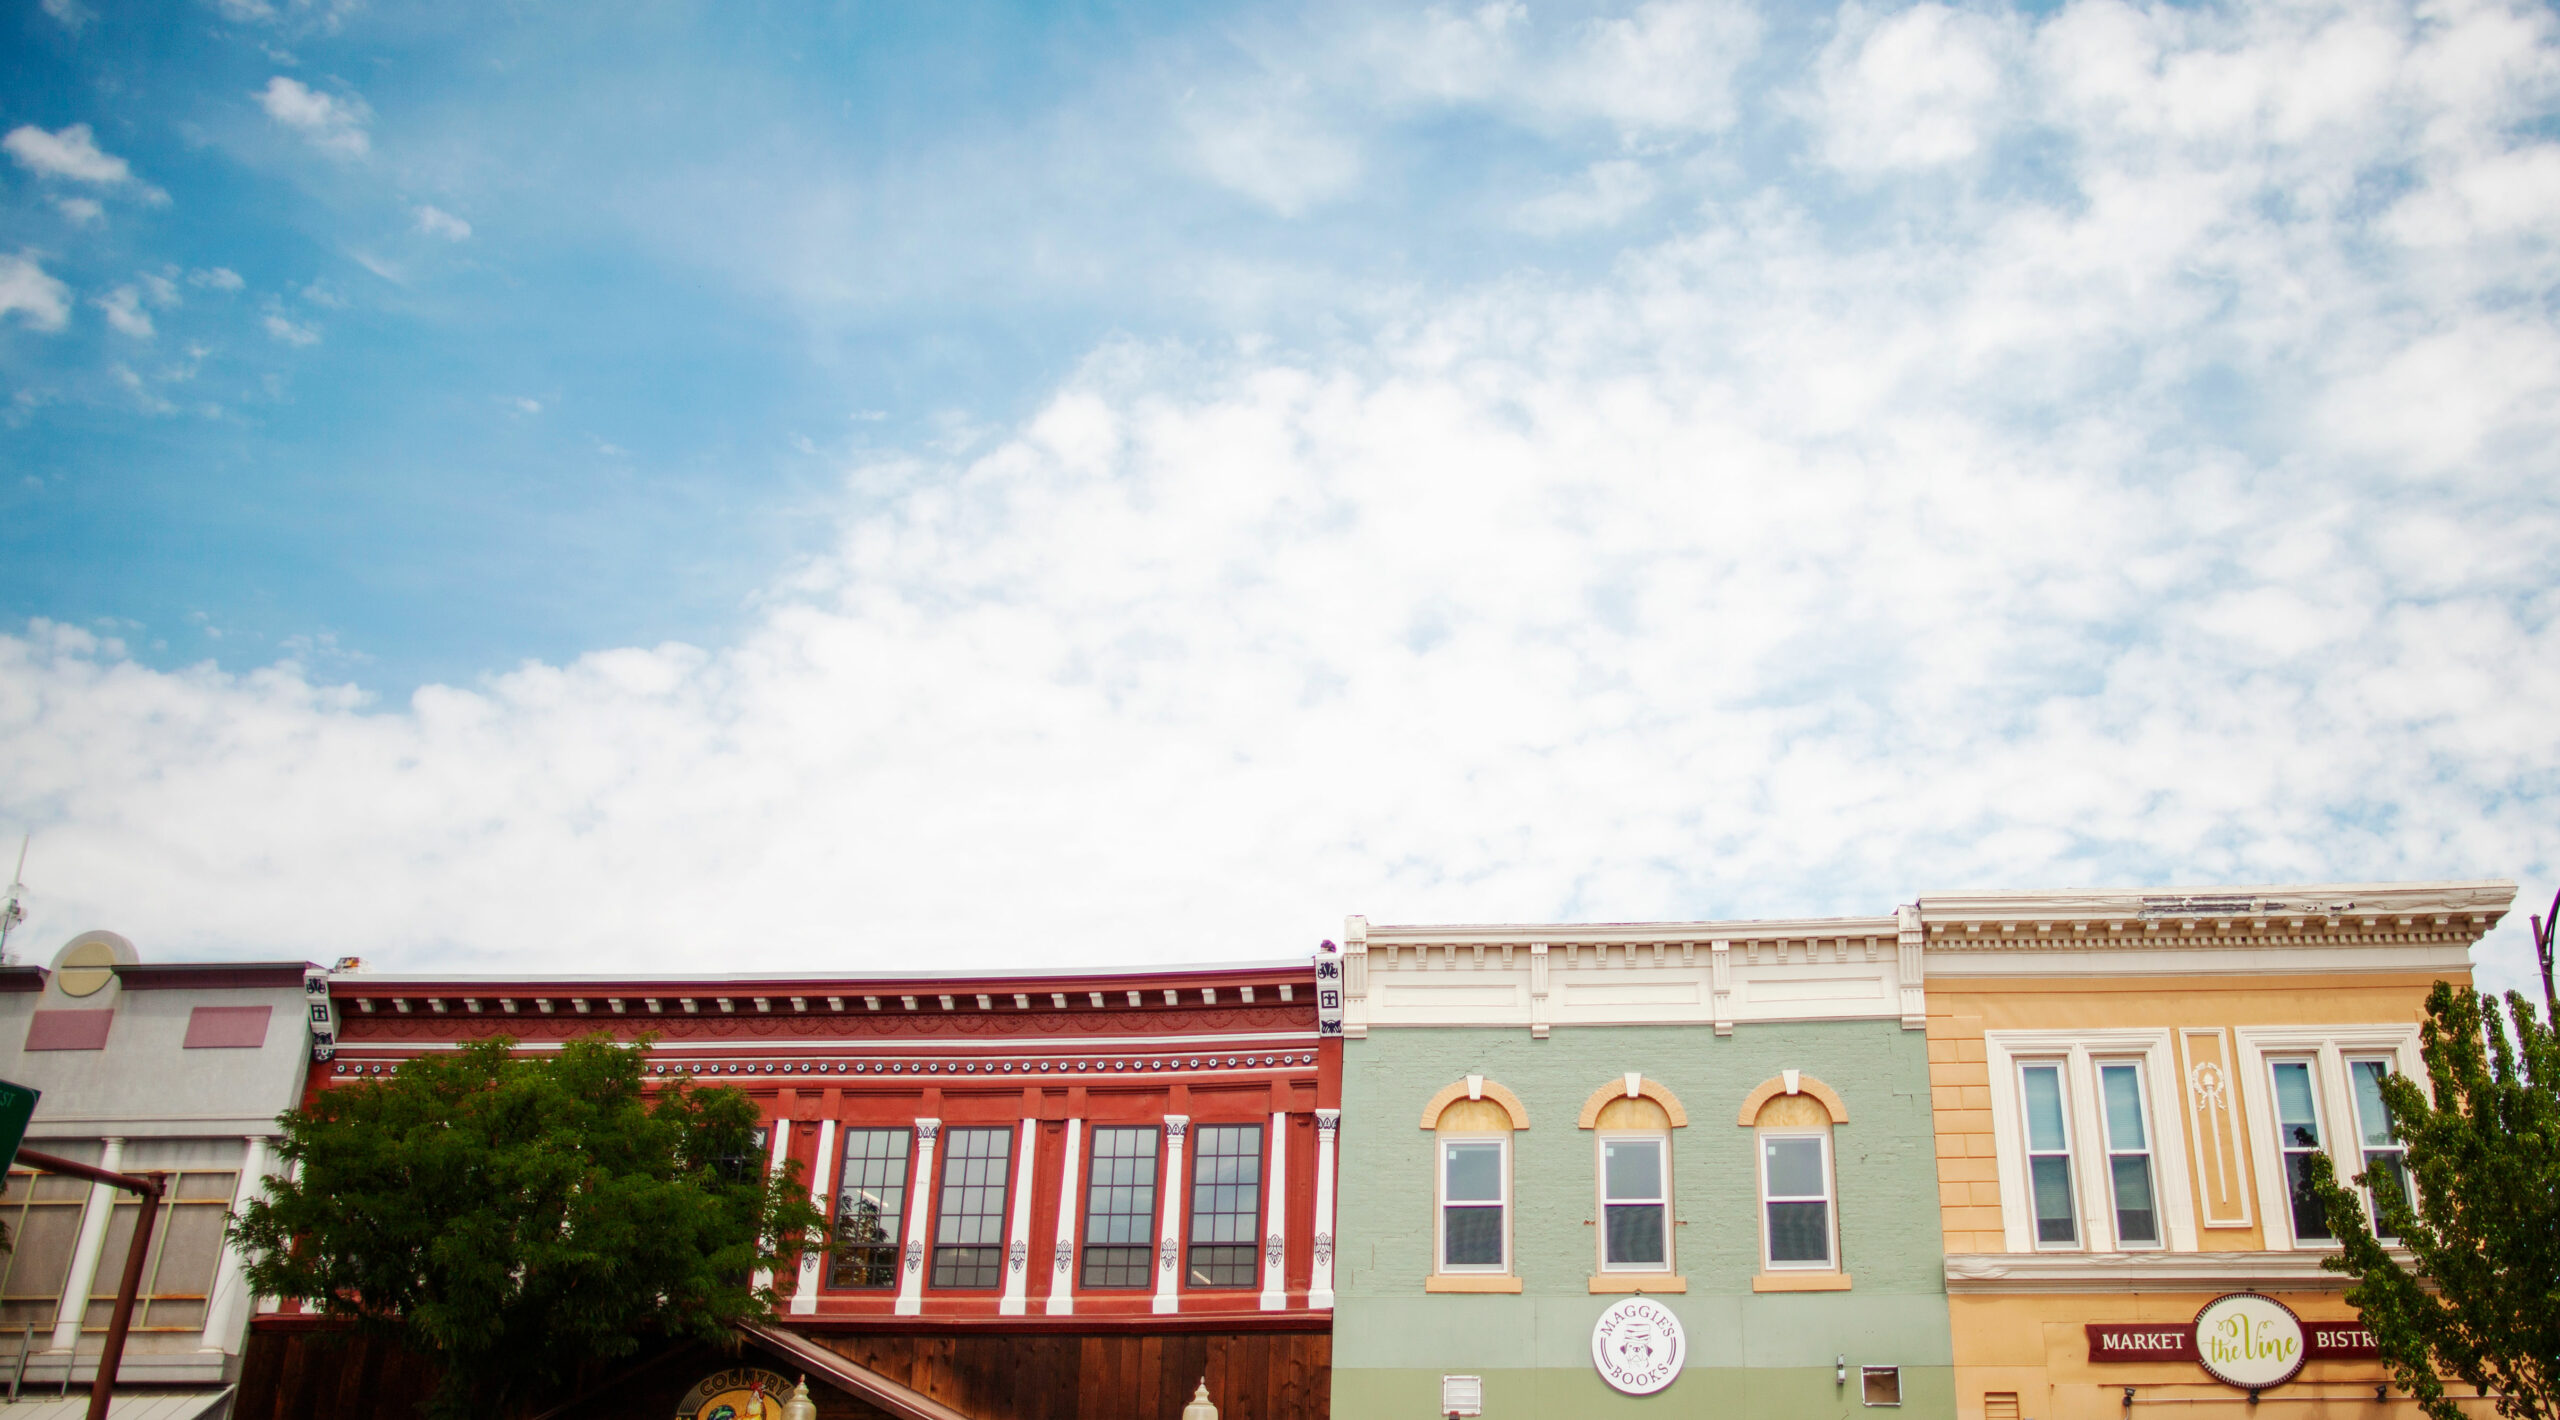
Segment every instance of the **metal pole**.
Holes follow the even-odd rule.
[[[115,1379],[129,1329],[132,1310],[164,1186],[165,1173],[137,1176],[121,1174],[23,1147],[17,1153],[17,1162],[39,1170],[83,1178],[138,1195],[138,1216],[107,1333],[91,1388],[86,1420],[107,1420]],[[77,1349],[66,1360],[64,1374],[65,1391]]]

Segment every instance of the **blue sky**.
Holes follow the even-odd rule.
[[[360,953],[425,965],[751,950],[772,962],[1204,957],[1298,950],[1354,910],[1385,920],[1872,912],[1931,888],[2515,876],[2532,896],[2555,859],[2553,479],[2560,29],[2534,5],[1754,5],[530,7],[14,0],[0,72],[0,611],[0,818],[36,834],[34,936],[114,925],[156,952]]]

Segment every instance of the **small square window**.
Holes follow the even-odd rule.
[[[1867,1406],[1899,1406],[1902,1402],[1898,1366],[1865,1366],[1861,1368],[1862,1380],[1862,1403]]]

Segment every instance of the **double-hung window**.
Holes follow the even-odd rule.
[[[2403,1149],[2393,1135],[2391,1116],[2381,1092],[2381,1083],[2390,1073],[2390,1063],[2386,1059],[2366,1058],[2347,1061],[2357,1124],[2369,1212],[2377,1238],[2393,1238],[2384,1221],[2383,1206],[2386,1199],[2409,1199],[2409,1187]]]
[[[2161,1242],[2141,1066],[2135,1062],[2100,1062],[2098,1070],[2110,1186],[2115,1210],[2116,1240],[2118,1247],[2157,1247]]]
[[[2020,1069],[2021,1095],[2025,1124],[2028,1185],[2035,1245],[2041,1248],[2076,1248],[2080,1242],[2074,1197],[2070,1125],[2062,1062],[2025,1062]]]
[[[837,1244],[829,1284],[841,1288],[888,1288],[898,1282],[900,1242],[909,1167],[911,1131],[905,1128],[850,1128],[844,1131],[844,1147],[835,1222]]]
[[[1508,1271],[1509,1138],[1440,1138],[1439,1143],[1441,1184],[1438,1270],[1443,1273],[1502,1273]]]
[[[2286,1195],[2289,1203],[2293,1235],[2296,1240],[2329,1240],[2332,1236],[2321,1200],[2311,1190],[2307,1173],[2310,1158],[2323,1148],[2313,1060],[2307,1059],[2280,1059],[2269,1062]]]
[[[1005,1226],[1013,1130],[1005,1128],[948,1128],[943,1132],[944,1152],[934,1252],[933,1285],[938,1288],[995,1288],[1002,1283]]]
[[[1600,1141],[1604,1247],[1603,1270],[1660,1272],[1669,1270],[1667,1141],[1661,1137],[1601,1136]]]
[[[1829,1268],[1833,1266],[1830,1137],[1828,1129],[1819,1132],[1781,1133],[1764,1130],[1759,1134],[1766,1265],[1772,1270]]]
[[[1113,1127],[1094,1129],[1087,1187],[1082,1283],[1086,1288],[1142,1288],[1151,1284],[1154,1268],[1159,1132],[1155,1127]]]
[[[1194,1125],[1193,1134],[1197,1149],[1192,1165],[1193,1178],[1189,1236],[1189,1285],[1193,1287],[1248,1287],[1259,1281],[1259,1226],[1263,1125]]]

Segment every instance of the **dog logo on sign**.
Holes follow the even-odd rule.
[[[1685,1362],[1685,1335],[1678,1317],[1661,1303],[1639,1296],[1622,1300],[1604,1311],[1593,1329],[1592,1349],[1595,1368],[1612,1388],[1630,1395],[1646,1395],[1662,1390],[1676,1379]]]

